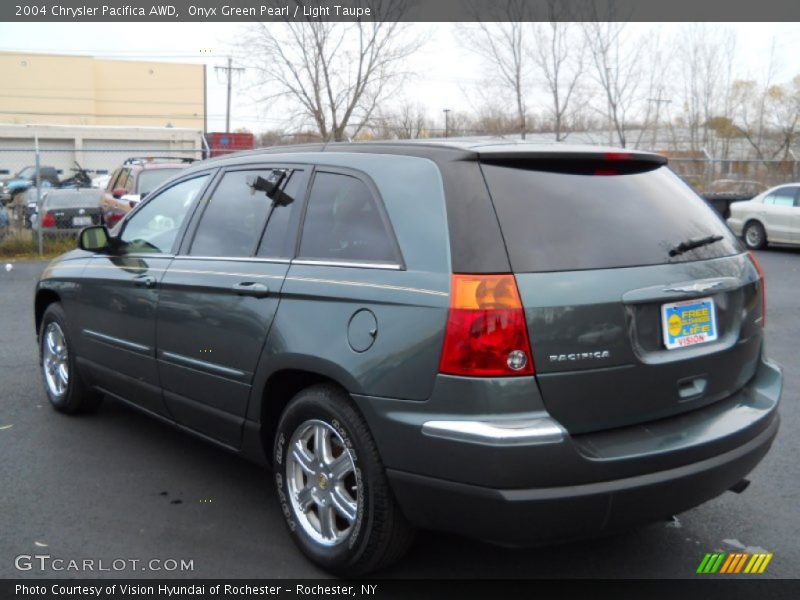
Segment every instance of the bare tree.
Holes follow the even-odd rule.
[[[737,130],[753,149],[758,159],[766,161],[788,159],[792,145],[800,138],[800,75],[796,76],[791,82],[781,85],[773,83],[775,67],[772,58],[763,83],[752,80],[733,82],[733,93],[736,110],[733,123]]]
[[[518,131],[524,140],[526,136],[527,126],[526,120],[527,116],[526,94],[529,83],[530,70],[528,65],[530,50],[527,46],[526,25],[525,20],[531,20],[530,3],[525,0],[500,0],[492,5],[490,17],[498,21],[492,22],[478,20],[474,23],[457,28],[456,32],[463,46],[478,55],[483,60],[489,74],[489,84],[497,87],[513,99],[518,125]],[[473,3],[472,9],[477,18],[478,14],[477,5]],[[482,5],[483,11],[487,10],[486,5]]]
[[[390,111],[379,115],[372,129],[376,139],[416,139],[427,136],[432,126],[423,106],[419,104],[415,105],[405,101],[396,111]]]
[[[580,80],[584,72],[586,45],[585,36],[580,36],[575,24],[565,21],[571,14],[567,5],[556,0],[547,0],[546,5],[549,22],[534,24],[534,34],[535,42],[530,54],[541,75],[552,100],[552,105],[549,111],[553,124],[553,131],[556,141],[565,140],[568,134],[568,120],[573,108],[572,103]]]
[[[323,140],[342,140],[349,136],[356,136],[369,121],[379,103],[392,93],[408,75],[403,69],[403,61],[421,47],[422,39],[408,34],[406,25],[399,22],[409,7],[408,0],[364,0],[358,4],[370,7],[374,20],[350,23],[315,20],[287,20],[281,23],[256,23],[248,27],[237,43],[239,59],[255,76],[255,85],[262,90],[259,100],[266,102],[287,99],[291,114],[305,122],[313,122]]]
[[[639,57],[644,47],[644,37],[637,40],[625,39],[624,32],[626,23],[621,21],[603,21],[596,16],[595,20],[584,22],[583,27],[593,67],[595,81],[603,92],[605,108],[598,106],[597,110],[606,113],[609,123],[609,143],[614,132],[620,146],[625,147],[628,143],[628,131],[631,127],[636,116],[637,103],[641,100],[639,88],[642,80],[642,67]],[[613,1],[609,6],[609,18],[613,16]]]
[[[676,74],[681,82],[682,114],[688,131],[690,148],[694,153],[706,148],[716,155],[718,149],[714,147],[717,139],[711,126],[715,117],[730,116],[730,86],[734,61],[735,35],[732,30],[720,30],[707,24],[693,24],[686,27],[676,41],[676,45],[679,49]],[[721,153],[726,154],[727,147]]]

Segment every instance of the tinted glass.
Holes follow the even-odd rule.
[[[284,196],[281,201],[280,205],[276,205],[271,212],[258,252],[258,256],[269,257],[286,257],[292,254],[290,250],[286,248],[286,241],[289,236],[289,224],[291,215],[298,205],[298,201],[304,190],[302,186],[304,179],[303,171],[294,171],[283,187]]]
[[[169,178],[180,172],[180,169],[158,169],[142,170],[138,176],[138,188],[135,193],[142,195],[148,194]],[[133,188],[129,188],[129,191],[133,191]]]
[[[58,191],[62,193],[48,194],[44,197],[43,204],[46,208],[95,208],[99,207],[100,197],[102,193],[100,190],[95,191],[90,189],[83,189],[75,191],[71,190]]]
[[[767,204],[779,206],[790,207],[794,206],[794,200],[796,196],[796,192],[797,188],[791,187],[779,189],[769,194],[765,199],[764,203]]]
[[[314,178],[305,219],[299,256],[305,258],[351,261],[393,262],[397,260],[391,236],[387,230],[376,202],[366,185],[358,179],[346,175],[327,173],[317,173]]]
[[[109,193],[115,189],[117,181],[121,172],[121,169],[116,169],[112,174],[109,179],[106,189]]]
[[[260,170],[230,172],[225,175],[209,199],[195,234],[190,254],[200,256],[243,257],[252,256],[272,202],[263,191],[256,191],[248,185],[248,177],[259,176],[266,177],[269,171]]]
[[[700,260],[736,254],[740,251],[738,242],[712,209],[666,167],[642,172],[596,175],[484,165],[483,169],[505,238],[512,268],[516,272],[560,271],[623,267]],[[718,234],[723,240],[670,257],[669,251],[682,242]]]
[[[125,244],[125,251],[129,253],[150,252],[170,253],[180,228],[197,195],[201,190],[208,176],[201,176],[172,186],[147,201],[126,220],[122,221],[124,227],[119,239]]]

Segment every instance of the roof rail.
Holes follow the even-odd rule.
[[[141,165],[151,163],[174,163],[178,162],[185,163],[190,163],[195,162],[196,158],[173,156],[148,156],[144,157],[131,157],[126,159],[123,164],[126,165]]]

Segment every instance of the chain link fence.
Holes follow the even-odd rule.
[[[37,148],[33,145],[28,149],[0,147],[0,257],[27,256],[51,256],[75,248],[78,231],[87,226],[104,223],[111,226],[163,181],[177,174],[196,160],[201,160],[207,156],[207,150],[195,148],[83,148],[79,150],[48,147]]]
[[[744,195],[755,189],[759,193],[773,186],[800,180],[800,162],[793,160],[747,160],[670,158],[669,163],[672,169],[686,181],[699,193],[720,193],[741,191]]]

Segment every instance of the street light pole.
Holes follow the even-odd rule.
[[[445,139],[448,138],[449,130],[449,114],[451,111],[451,109],[443,109],[443,111],[445,115],[445,133],[444,135]]]

